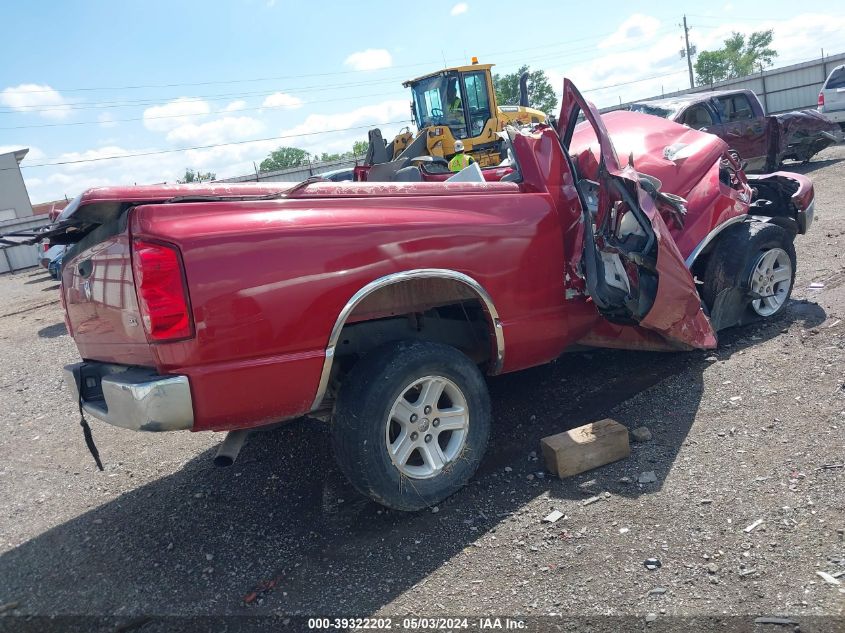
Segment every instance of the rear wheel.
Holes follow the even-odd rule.
[[[438,503],[465,485],[475,472],[486,447],[490,424],[490,404],[485,381],[480,371],[464,354],[449,346],[427,342],[410,341],[390,344],[373,351],[355,365],[345,379],[339,394],[332,426],[332,437],[335,455],[341,469],[356,489],[383,505],[400,510],[417,510]]]

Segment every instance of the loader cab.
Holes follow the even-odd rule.
[[[482,135],[495,110],[495,100],[490,71],[491,65],[472,64],[474,65],[449,69],[407,82],[403,85],[412,89],[412,109],[416,125],[420,130],[427,128],[448,127],[453,139],[475,138]]]

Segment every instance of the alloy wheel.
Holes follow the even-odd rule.
[[[454,382],[442,376],[427,376],[414,381],[403,388],[392,407],[386,423],[385,432],[386,448],[392,462],[402,474],[414,479],[427,479],[437,475],[452,462],[459,458],[465,446],[469,427],[469,412],[466,398]]]

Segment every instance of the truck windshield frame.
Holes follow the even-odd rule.
[[[460,74],[456,72],[448,72],[422,79],[411,85],[413,98],[414,114],[418,128],[422,129],[428,127],[439,125],[448,126],[455,138],[465,138],[469,135],[465,114],[465,94]],[[449,96],[453,87],[459,103],[454,110],[450,109]]]
[[[666,119],[671,119],[677,111],[677,109],[675,109],[660,107],[646,103],[634,103],[628,108],[632,111],[659,117]]]

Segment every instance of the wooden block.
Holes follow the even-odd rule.
[[[626,427],[611,419],[606,419],[582,426],[565,432],[546,437],[541,440],[542,450],[548,470],[562,478],[572,476],[627,457],[630,453],[629,434]]]

